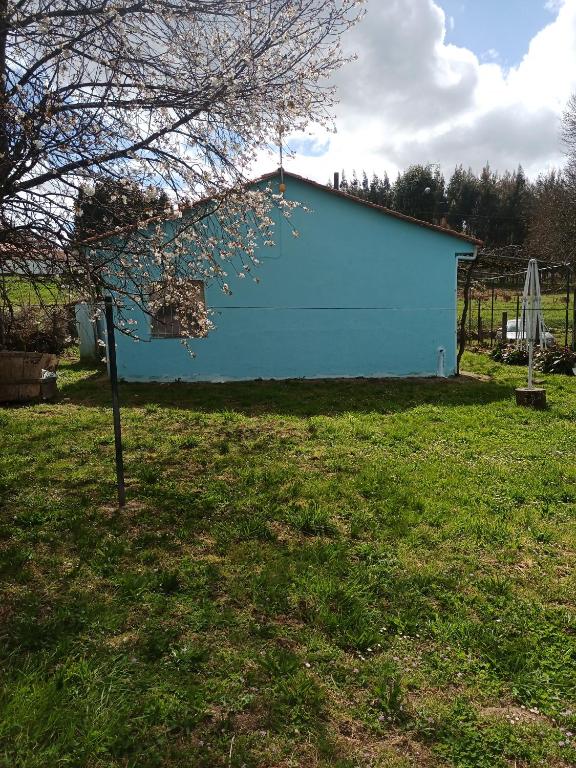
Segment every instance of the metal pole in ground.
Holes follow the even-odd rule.
[[[573,300],[573,312],[572,333],[572,349],[576,352],[576,281],[574,285]]]
[[[525,338],[524,329],[523,327],[521,335],[519,326],[520,312],[520,297],[521,296],[517,295],[516,306],[516,341],[517,343],[519,338]]]
[[[492,286],[491,299],[491,315],[490,338],[490,346],[493,347],[494,337],[494,316],[495,294],[495,287],[493,282]]]
[[[481,308],[481,300],[479,297],[478,302],[477,318],[478,326],[478,342],[480,346],[483,341],[482,327]]]
[[[121,430],[120,410],[118,388],[116,353],[114,331],[112,298],[108,296],[105,299],[105,314],[107,330],[108,354],[108,358],[111,387],[115,443],[115,456],[119,507],[123,507],[126,501]]]
[[[570,269],[568,265],[566,268],[566,300],[565,323],[565,342],[564,346],[568,348],[569,320],[569,315],[570,293]]]

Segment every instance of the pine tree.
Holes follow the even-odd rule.
[[[356,170],[353,170],[351,183],[350,184],[350,189],[349,191],[352,195],[359,196],[360,188],[359,181],[357,175]]]
[[[498,176],[491,171],[489,164],[486,164],[481,173],[478,188],[478,195],[471,220],[471,229],[473,234],[484,241],[488,245],[498,245],[498,222],[500,210],[498,188]]]
[[[466,172],[461,164],[455,168],[446,190],[448,209],[448,225],[454,229],[461,231],[469,230],[472,225],[472,218],[479,198],[479,180],[470,168]]]
[[[394,187],[394,207],[397,211],[421,220],[431,222],[435,220],[439,201],[443,196],[444,180],[439,171],[432,172],[432,166],[412,165],[404,173],[399,175]]]
[[[385,172],[383,177],[378,186],[378,204],[388,208],[393,208],[393,189],[387,172]]]
[[[373,203],[379,204],[379,193],[380,181],[376,173],[373,173],[370,183],[368,194],[368,200]]]
[[[504,221],[502,228],[502,244],[509,244],[522,245],[526,238],[531,205],[532,191],[521,165],[515,173],[511,175],[501,204]]]
[[[362,195],[363,199],[368,199],[369,195],[369,184],[368,177],[365,170],[362,173]]]

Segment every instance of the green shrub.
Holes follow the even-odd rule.
[[[534,357],[534,367],[543,373],[571,375],[575,375],[576,361],[576,352],[568,348],[554,345],[545,349],[536,349]],[[528,365],[528,350],[513,344],[500,344],[491,352],[491,356],[495,361],[510,365]]]
[[[539,350],[535,356],[535,367],[544,373],[561,374],[572,376],[576,367],[576,352],[566,347],[555,346],[545,349]]]
[[[69,307],[55,306],[46,307],[32,306],[16,312],[12,315],[6,311],[0,314],[0,350],[61,354],[66,347],[71,343],[75,334],[73,311]]]
[[[519,366],[528,364],[528,351],[520,347],[518,347],[514,344],[500,344],[491,352],[491,356],[495,361],[510,365],[515,365]]]

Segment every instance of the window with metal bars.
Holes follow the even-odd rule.
[[[206,332],[198,321],[198,317],[204,315],[206,306],[205,299],[204,282],[200,280],[189,280],[193,289],[191,293],[195,296],[195,304],[190,307],[189,316],[186,322],[182,322],[173,304],[169,302],[163,303],[151,318],[151,338],[156,339],[179,338],[200,338],[205,336]]]

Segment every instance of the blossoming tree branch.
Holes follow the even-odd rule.
[[[193,297],[187,276],[217,280],[228,291],[228,271],[248,274],[256,259],[257,245],[273,239],[272,206],[290,210],[281,196],[245,187],[249,170],[258,152],[276,141],[280,130],[301,130],[312,122],[328,124],[335,96],[326,79],[345,61],[340,46],[343,33],[360,19],[362,0],[21,0],[0,0],[0,196],[1,202],[0,267],[20,270],[33,283],[37,278],[29,263],[39,257],[65,275],[85,297],[96,299],[109,290],[154,310],[154,282],[161,271],[164,293],[185,321]],[[143,192],[130,225],[112,229],[114,238],[103,238],[109,225],[106,215],[88,232],[79,222],[97,187],[103,184],[120,191],[108,197],[108,205],[122,207],[136,188]],[[165,218],[172,220],[167,242]],[[158,212],[159,189],[164,208]]]

